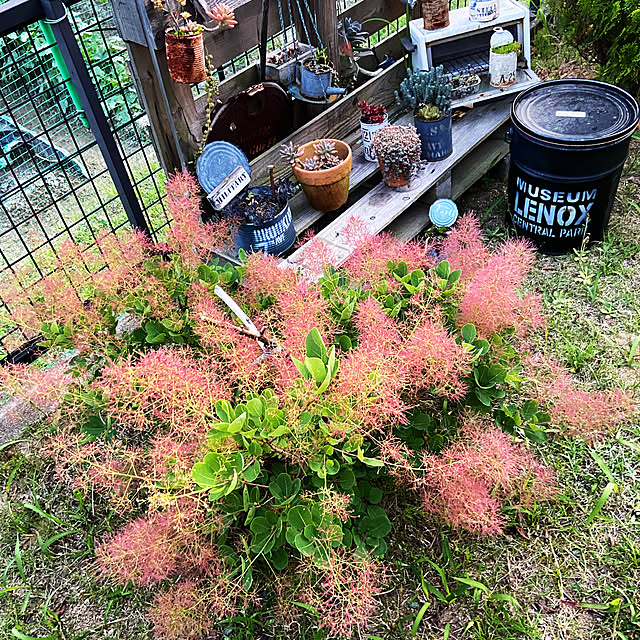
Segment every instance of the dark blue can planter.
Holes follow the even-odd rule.
[[[452,116],[450,114],[439,120],[427,122],[414,118],[415,125],[421,140],[421,148],[422,146],[421,158],[430,161],[436,161],[444,159],[451,155],[453,151],[452,138]]]
[[[262,251],[272,255],[278,255],[289,249],[294,243],[296,239],[296,233],[288,201],[286,205],[274,219],[258,224],[243,224],[238,227],[235,237],[236,246],[248,252]],[[249,190],[261,194],[271,193],[269,187],[254,187]]]

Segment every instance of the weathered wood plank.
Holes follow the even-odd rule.
[[[353,217],[358,218],[371,234],[378,234],[445,176],[449,174],[454,167],[484,140],[491,135],[509,118],[510,98],[475,108],[454,124],[453,133],[454,153],[450,157],[439,162],[428,163],[413,180],[409,191],[398,191],[390,189],[382,182],[369,192],[370,193],[352,206],[315,236],[325,242],[332,254],[334,264],[338,265],[345,261],[352,252],[352,247],[343,241],[344,232]],[[291,255],[286,262],[293,265],[301,264],[304,259],[304,245]]]
[[[455,201],[470,188],[478,180],[483,177],[491,167],[508,154],[509,150],[508,144],[502,139],[492,136],[468,155],[456,166],[452,170],[452,189],[451,196]],[[403,241],[408,241],[416,236],[429,226],[428,209],[430,201],[435,201],[436,195],[431,196],[431,190],[426,196],[422,198],[389,225],[386,230]],[[502,127],[499,131],[503,131]]]

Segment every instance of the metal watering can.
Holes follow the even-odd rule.
[[[322,100],[331,95],[342,95],[347,92],[347,88],[333,87],[331,85],[333,72],[329,71],[325,73],[317,74],[307,69],[299,62],[298,64],[297,73],[300,83],[300,91],[303,97],[316,100]]]

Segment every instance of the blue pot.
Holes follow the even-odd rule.
[[[347,93],[345,88],[331,87],[332,75],[331,71],[325,73],[317,74],[300,65],[300,91],[303,97],[319,100],[325,100],[328,95],[341,94]]]
[[[289,249],[294,243],[296,239],[296,234],[289,202],[274,219],[258,224],[252,224],[246,223],[239,226],[234,239],[238,248],[250,252],[264,251],[269,254],[278,255]],[[270,194],[270,187],[254,187],[249,190],[259,194]]]
[[[421,140],[421,148],[422,146],[421,158],[430,161],[436,161],[444,159],[451,155],[453,151],[452,138],[452,116],[450,114],[436,121],[426,122],[414,118],[415,125]]]

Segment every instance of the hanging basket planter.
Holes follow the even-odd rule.
[[[174,82],[190,84],[202,82],[206,79],[206,64],[204,47],[203,34],[199,33],[192,35],[177,35],[165,31],[166,55],[170,76]]]
[[[449,4],[448,0],[422,0],[422,8],[424,24],[424,28],[427,30],[435,30],[447,27],[449,26]]]

